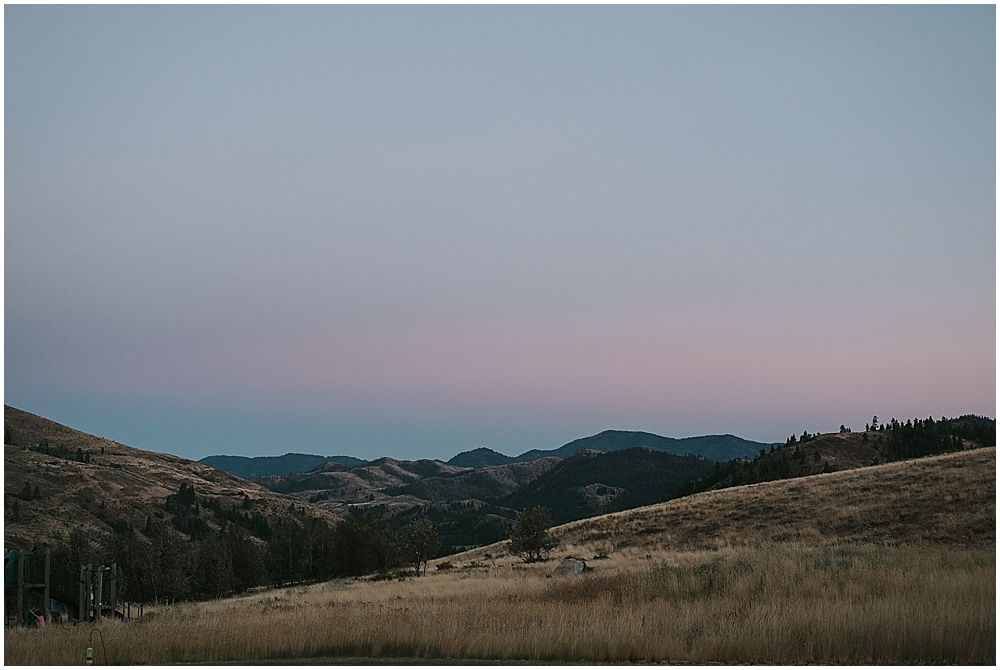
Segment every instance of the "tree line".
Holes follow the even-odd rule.
[[[354,510],[344,519],[331,523],[291,504],[287,513],[268,521],[262,516],[234,509],[220,516],[221,529],[213,529],[203,517],[204,510],[219,508],[218,500],[198,501],[193,485],[185,483],[164,502],[164,514],[149,515],[141,529],[119,522],[95,544],[84,531],[74,528],[65,544],[54,548],[52,559],[70,566],[117,563],[119,571],[118,597],[129,601],[147,603],[223,597],[259,586],[277,586],[412,568],[417,575],[438,552],[441,545],[434,527],[422,520],[400,526],[387,522],[379,509]]]
[[[886,461],[903,460],[962,450],[967,442],[984,447],[996,445],[995,421],[982,417],[966,416],[955,419],[947,419],[943,417],[938,422],[932,418],[907,420],[905,424],[898,421],[894,418],[887,424],[880,424],[876,415],[871,424],[866,426],[865,440],[870,432],[875,433],[875,443],[880,453]]]
[[[904,424],[894,418],[887,423],[881,423],[875,415],[861,435],[862,442],[875,448],[877,455],[872,464],[917,458],[958,451],[971,446],[987,447],[996,445],[995,421],[984,417],[968,416],[953,419],[941,418],[938,422],[932,418],[907,420]],[[787,439],[782,450],[773,446],[769,453],[762,449],[752,460],[736,459],[722,463],[715,463],[713,472],[683,485],[672,497],[681,497],[708,490],[719,485],[734,486],[796,477],[812,473],[813,469],[805,467],[809,457],[803,446],[820,436],[804,430],[801,436],[793,435]],[[814,451],[811,458],[818,463],[821,455]],[[851,433],[850,429],[842,425],[839,433]],[[821,472],[830,471],[825,464]]]

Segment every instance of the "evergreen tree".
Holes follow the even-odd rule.
[[[201,543],[194,564],[194,587],[195,595],[202,598],[215,598],[227,595],[235,588],[237,581],[234,574],[232,559],[227,545],[222,538],[213,536]]]
[[[234,588],[240,591],[245,591],[250,588],[265,583],[266,577],[264,551],[252,538],[247,531],[234,525],[230,525],[223,535],[231,561],[233,575],[235,582]]]

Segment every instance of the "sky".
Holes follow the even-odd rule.
[[[4,397],[7,404],[134,447],[184,456],[311,454],[444,459],[481,445],[509,455],[549,448],[608,429],[641,430],[672,437],[728,433],[763,442],[897,418],[996,414],[996,19],[994,6],[98,6],[6,5],[4,9]]]

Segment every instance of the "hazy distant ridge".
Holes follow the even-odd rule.
[[[448,465],[469,468],[478,468],[535,461],[543,458],[556,457],[564,459],[582,450],[591,449],[607,453],[628,449],[642,448],[679,455],[697,455],[716,461],[726,461],[736,458],[753,458],[763,449],[768,450],[772,445],[748,440],[731,435],[714,435],[684,438],[670,438],[639,431],[607,430],[596,435],[575,440],[554,450],[531,450],[516,457],[507,456],[484,446],[460,453],[447,461]],[[365,465],[369,462],[350,456],[326,456],[290,453],[282,456],[249,457],[216,455],[203,458],[199,462],[246,479],[264,476],[279,476],[308,472],[325,463],[338,463],[349,468]]]
[[[462,452],[450,459],[447,463],[455,466],[477,468],[510,464],[517,461],[514,457],[510,457],[485,447],[480,447],[473,450]]]
[[[248,457],[242,456],[216,455],[203,458],[198,462],[245,479],[262,476],[280,476],[296,473],[307,472],[325,463],[333,462],[350,467],[365,465],[367,461],[349,456],[324,456],[294,453],[289,453],[281,456]]]
[[[670,438],[639,431],[606,430],[596,435],[575,440],[557,449],[551,450],[532,450],[515,457],[509,457],[486,448],[463,452],[448,461],[449,464],[467,467],[479,467],[516,462],[526,462],[554,456],[564,459],[582,450],[590,449],[608,453],[627,449],[642,448],[679,455],[695,455],[722,462],[737,458],[753,458],[763,449],[768,450],[772,443],[761,443],[743,439],[729,434],[679,438]]]

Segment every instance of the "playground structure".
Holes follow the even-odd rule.
[[[105,566],[80,565],[79,571],[52,561],[50,550],[28,552],[12,549],[5,554],[5,626],[36,626],[37,615],[41,614],[47,624],[55,621],[70,620],[77,622],[98,622],[104,617],[123,617],[118,611],[117,588],[118,574],[117,565]]]

